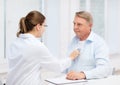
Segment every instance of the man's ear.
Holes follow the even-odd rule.
[[[89,24],[90,30],[90,32],[93,24],[91,23]]]
[[[91,29],[93,25],[93,24],[91,22],[89,25]]]

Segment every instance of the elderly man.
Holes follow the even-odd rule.
[[[99,36],[92,31],[93,21],[92,17],[90,13],[85,11],[79,11],[81,12],[76,12],[75,17],[73,22],[74,26],[74,31],[76,35],[72,40],[70,44],[68,49],[68,53],[71,53],[74,49],[78,49],[80,50],[80,54],[78,58],[72,62],[72,65],[66,70],[67,74],[67,79],[73,80],[82,79],[87,79],[102,78],[107,77],[112,74],[112,66],[110,64],[108,48],[104,40]]]

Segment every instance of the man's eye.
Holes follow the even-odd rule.
[[[77,26],[81,26],[81,24],[77,24]]]

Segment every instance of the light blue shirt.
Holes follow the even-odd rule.
[[[77,38],[79,37],[75,36],[72,40],[72,41],[69,46],[68,50],[68,54],[69,54],[75,49],[80,49],[80,54],[78,58],[73,61],[71,66],[66,70],[67,72],[71,71],[75,71],[78,72],[83,71],[85,73],[86,77],[86,79],[101,78],[107,77],[108,76],[112,74],[112,66],[110,65],[109,54],[108,48],[104,40],[99,36],[93,32],[91,32],[88,38],[84,41],[79,41],[81,40]]]

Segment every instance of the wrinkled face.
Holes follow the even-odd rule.
[[[83,37],[84,39],[86,35],[90,35],[88,34],[90,33],[92,24],[90,24],[83,18],[81,18],[77,16],[76,15],[73,22],[74,26],[74,31],[77,37],[79,37],[82,41]]]

